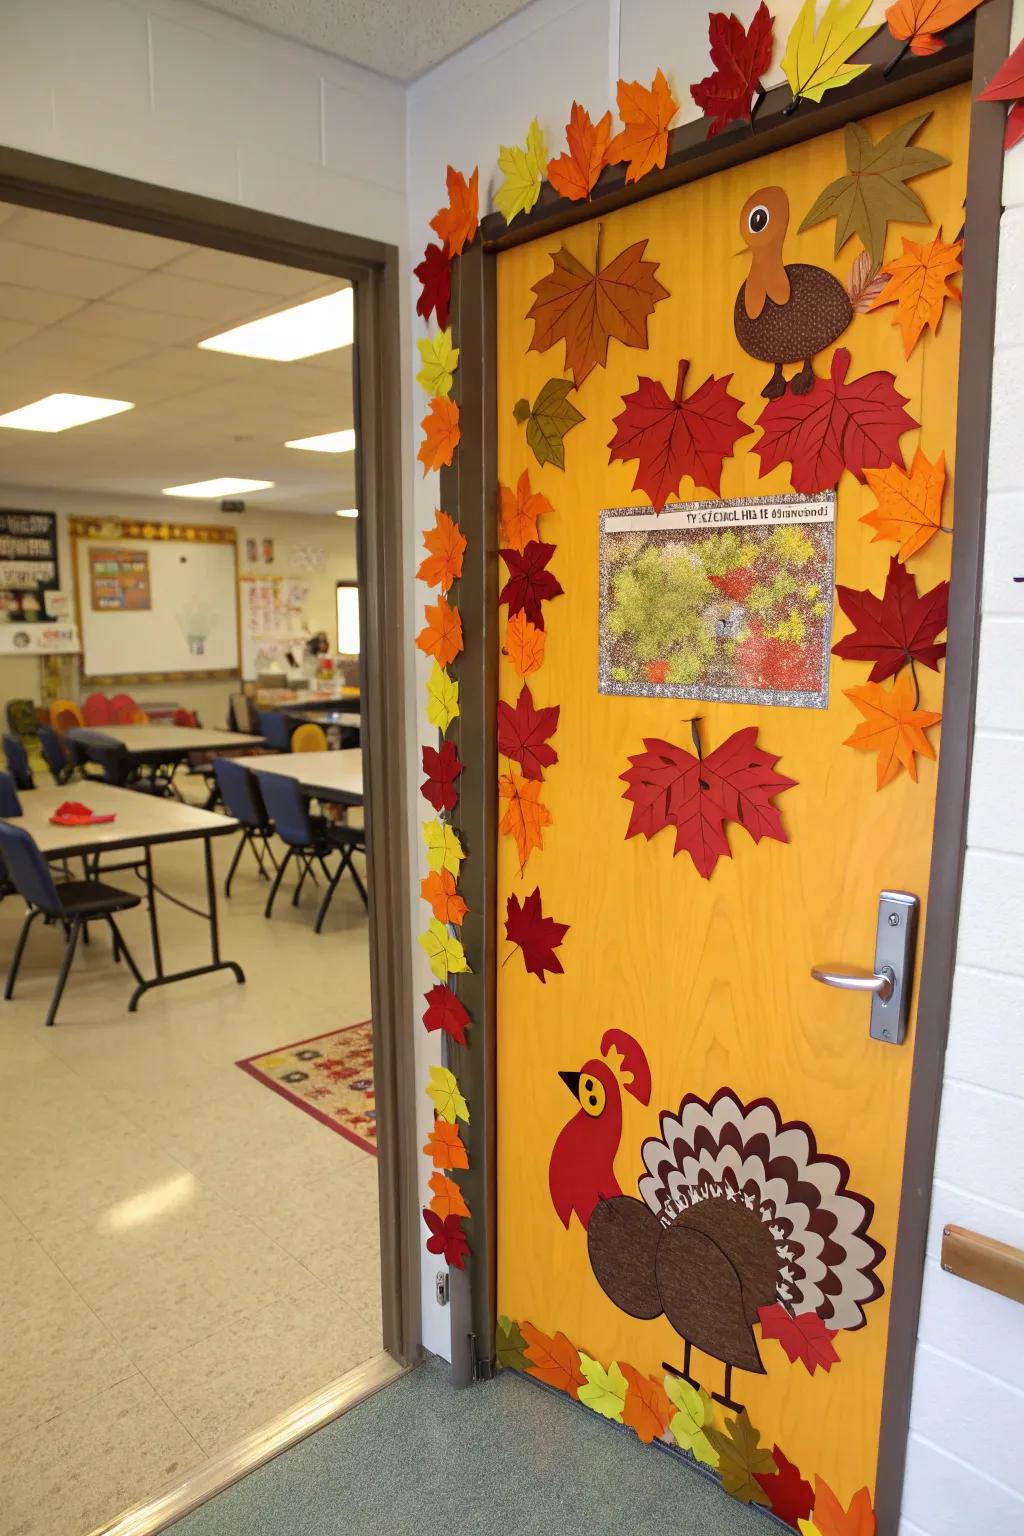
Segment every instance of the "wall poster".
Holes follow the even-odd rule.
[[[54,513],[11,509],[0,511],[0,615],[6,623],[23,624],[43,622],[46,617],[44,592],[58,586],[58,568],[56,518]]]
[[[606,509],[600,515],[599,689],[600,693],[827,709],[834,570],[835,493],[793,494],[668,505],[660,515],[638,508]]]
[[[124,547],[114,548],[95,546],[89,548],[89,563],[91,606],[93,611],[149,611],[152,606],[149,558],[147,550]]]

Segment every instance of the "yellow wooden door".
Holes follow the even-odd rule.
[[[721,504],[792,493],[789,460],[763,475],[754,428],[773,368],[741,347],[733,303],[753,264],[738,230],[741,211],[759,188],[783,188],[791,208],[784,258],[848,279],[862,242],[854,237],[834,254],[835,220],[798,228],[819,193],[848,170],[841,132],[715,175],[499,256],[499,479],[547,497],[536,538],[555,547],[547,565],[565,592],[543,600],[544,660],[526,674],[502,618],[501,698],[514,705],[525,682],[536,709],[559,705],[553,762],[530,790],[552,817],[523,864],[513,836],[502,836],[499,863],[498,1104],[500,1337],[520,1364],[575,1393],[588,1378],[581,1368],[543,1370],[537,1333],[562,1334],[612,1381],[611,1396],[582,1390],[593,1406],[651,1428],[636,1406],[617,1411],[615,1361],[634,1395],[639,1377],[697,1384],[668,1400],[716,1433],[689,1443],[739,1496],[770,1504],[780,1485],[742,1478],[736,1465],[770,1478],[775,1447],[811,1486],[819,1476],[845,1508],[862,1487],[873,1494],[915,1020],[902,1047],[869,1038],[869,999],[816,985],[810,968],[826,960],[872,964],[880,891],[896,888],[921,897],[918,958],[926,914],[937,766],[924,748],[878,789],[878,753],[846,744],[865,717],[844,691],[866,687],[872,663],[827,654],[854,626],[834,603],[834,584],[881,596],[897,542],[873,537],[877,490],[842,472],[834,519],[735,533],[737,545],[709,544],[732,526],[705,520],[698,552],[678,511],[676,540],[654,533],[647,572],[616,583],[643,543],[613,547],[616,510],[651,506],[633,484],[638,462],[608,459],[624,399],[645,375],[673,391],[681,359],[689,362],[684,394],[725,375],[747,431],[721,469]],[[564,436],[564,468],[536,463],[522,418],[549,378],[568,375],[561,344],[532,351],[534,291],[561,245],[591,270],[641,240],[666,296],[651,306],[647,350],[612,339],[606,357],[567,398],[584,417]],[[626,837],[633,811],[623,776],[651,738],[695,754],[693,717],[705,758],[738,732],[756,727],[756,746],[793,785],[774,796],[786,838],[748,835],[740,810],[726,826],[727,851],[704,879],[687,847],[674,855],[673,829]],[[951,526],[960,312],[953,301],[906,357],[895,305],[856,312],[844,334],[813,360],[818,380],[827,380],[837,346],[849,350],[848,380],[889,372],[915,423],[898,444],[908,473],[918,448],[931,465],[945,454],[944,530]],[[883,256],[890,262],[909,240],[955,242],[962,227],[970,104],[967,86],[864,122],[872,141],[930,111],[912,142],[950,162],[907,181],[927,210],[927,224],[889,222]],[[537,889],[543,916],[569,926],[542,983],[507,939],[505,921]],[[952,538],[937,531],[905,563],[921,595],[949,577]],[[941,712],[943,671],[918,663],[899,672],[904,707]],[[738,692],[717,697],[704,638],[671,652],[675,627],[706,623]],[[665,561],[696,562],[711,603],[677,602]],[[708,503],[712,494],[685,475],[670,503]],[[523,793],[520,764],[500,758],[509,796]],[[671,1441],[665,1401],[653,1390],[651,1413]],[[757,1436],[738,1446],[740,1406]],[[940,727],[922,725],[922,739],[938,750]]]

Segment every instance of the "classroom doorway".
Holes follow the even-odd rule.
[[[12,997],[0,1005],[5,1072],[0,1077],[0,1270],[13,1343],[0,1362],[0,1529],[85,1536],[168,1492],[188,1503],[259,1462],[415,1357],[419,1337],[407,1179],[415,1152],[401,1143],[402,1106],[412,1094],[396,1061],[406,965],[397,941],[405,906],[403,769],[400,760],[399,506],[389,482],[398,432],[393,252],[268,219],[158,192],[55,165],[47,187],[23,184],[5,155],[0,182],[0,673],[10,824],[28,832],[56,881],[96,879],[132,898],[111,935],[85,923],[52,1028],[45,1021],[69,925],[43,920],[30,930]],[[0,901],[0,957],[7,969],[31,903],[12,862]],[[69,801],[113,822],[64,829],[59,807]]]

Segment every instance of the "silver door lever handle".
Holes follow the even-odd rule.
[[[812,978],[821,983],[841,990],[872,994],[884,1002],[891,997],[895,989],[895,975],[892,969],[886,966],[877,971],[864,967],[836,963],[814,966],[811,971]]]

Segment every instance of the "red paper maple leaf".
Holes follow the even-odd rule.
[[[691,97],[709,120],[708,137],[713,137],[734,121],[752,121],[752,96],[764,93],[760,77],[770,66],[773,48],[773,20],[763,0],[747,30],[734,14],[712,13],[709,19],[710,58],[715,72],[690,87]]]
[[[772,1453],[778,1470],[775,1474],[753,1473],[755,1479],[769,1499],[772,1513],[795,1529],[798,1521],[809,1518],[814,1504],[814,1491],[811,1485],[802,1478],[798,1468],[784,1454],[776,1443]]]
[[[946,646],[934,638],[947,627],[949,581],[942,581],[925,593],[918,594],[915,579],[896,556],[892,556],[882,597],[840,585],[836,589],[839,605],[855,626],[855,630],[832,647],[832,654],[848,659],[874,662],[868,681],[878,683],[897,674],[906,664],[915,660],[934,670],[938,670],[938,661],[946,654]]]
[[[777,1339],[792,1364],[799,1358],[812,1376],[819,1366],[827,1373],[840,1358],[833,1344],[833,1336],[817,1313],[809,1312],[793,1317],[777,1302],[757,1310],[763,1339]]]
[[[676,828],[674,855],[687,850],[700,876],[709,878],[720,856],[732,856],[725,830],[728,820],[742,825],[756,843],[766,836],[787,843],[788,837],[772,797],[797,783],[773,770],[778,758],[756,747],[757,726],[738,730],[711,753],[699,757],[666,741],[650,738],[644,740],[645,751],[630,758],[631,767],[620,777],[628,786],[622,797],[633,805],[626,839],[642,834],[649,839],[668,826]]]
[[[536,975],[542,983],[546,982],[545,971],[555,974],[563,974],[562,964],[553,951],[560,946],[570,926],[543,915],[539,886],[520,903],[516,895],[510,895],[507,901],[505,926],[507,940],[521,950],[527,971]]]
[[[469,1249],[462,1223],[462,1218],[455,1215],[449,1215],[443,1219],[428,1208],[423,1208],[422,1214],[431,1234],[426,1243],[427,1252],[442,1255],[448,1264],[460,1269],[464,1269],[464,1261]]]
[[[439,812],[453,810],[457,803],[459,794],[454,782],[462,772],[464,766],[452,741],[446,739],[439,750],[429,746],[422,746],[422,768],[427,777],[420,787],[422,796]]]
[[[564,589],[552,573],[545,568],[555,552],[556,545],[534,541],[527,542],[522,552],[503,548],[499,552],[509,571],[509,576],[499,595],[499,604],[508,603],[509,618],[521,610],[538,629],[545,629],[541,603],[563,594]]]
[[[720,494],[723,459],[732,454],[737,440],[752,431],[738,419],[741,402],[727,392],[732,375],[717,379],[710,375],[695,393],[684,401],[683,392],[689,361],[679,360],[675,393],[671,398],[660,381],[641,376],[636,391],[623,397],[624,411],[613,420],[618,430],[609,444],[609,460],[639,460],[633,488],[647,493],[657,514],[675,496],[684,475],[692,477],[695,486]]]
[[[464,1005],[446,985],[438,984],[431,987],[425,995],[426,1008],[422,1018],[422,1023],[428,1032],[443,1031],[460,1045],[466,1045],[465,1029],[471,1021],[470,1016]]]
[[[560,710],[559,705],[536,708],[528,685],[524,682],[514,708],[503,700],[498,703],[498,751],[519,762],[524,778],[539,780],[544,778],[543,769],[559,761],[557,753],[547,742],[557,728]]]
[[[897,393],[893,374],[879,370],[847,383],[850,354],[844,347],[835,349],[829,380],[816,379],[811,391],[801,396],[789,392],[767,403],[757,422],[763,436],[753,447],[760,456],[762,477],[787,459],[792,464],[791,482],[794,490],[808,494],[834,487],[845,468],[863,483],[866,469],[885,468],[894,463],[903,464],[899,436],[919,425],[903,408],[908,399]]]
[[[432,310],[436,315],[438,326],[443,330],[447,328],[449,321],[451,286],[451,259],[447,245],[428,243],[425,248],[423,260],[414,268],[414,273],[421,283],[421,292],[416,305],[416,312],[429,322]]]
[[[1024,105],[1020,98],[1024,96],[1024,40],[1015,48],[997,71],[987,87],[979,93],[977,99],[981,101],[1009,101],[1013,103],[1008,114],[1004,139],[1004,150],[1010,150],[1024,137]]]

